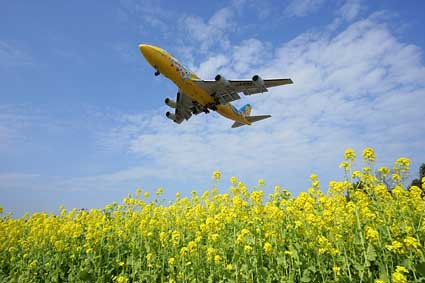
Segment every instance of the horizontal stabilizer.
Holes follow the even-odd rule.
[[[251,116],[245,117],[249,122],[253,123],[261,120],[266,119],[271,117],[271,115],[260,115],[258,116]],[[236,128],[245,125],[245,124],[239,122],[235,122],[232,126],[232,128]]]
[[[241,123],[236,121],[232,126],[232,128],[236,128],[244,125],[246,124]]]
[[[252,123],[265,119],[269,118],[272,116],[270,115],[260,115],[258,116],[250,116],[246,117],[247,120]]]

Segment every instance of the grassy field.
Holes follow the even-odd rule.
[[[263,179],[251,190],[233,176],[228,193],[218,193],[216,188],[199,194],[194,191],[190,197],[181,197],[177,192],[175,201],[166,205],[161,200],[162,188],[152,196],[138,188],[134,197],[125,198],[121,204],[113,203],[102,209],[61,211],[59,215],[37,213],[16,219],[4,215],[0,221],[0,281],[7,282],[271,282],[425,282],[424,275],[425,260],[424,253],[425,229],[423,218],[425,211],[425,201],[423,197],[424,179],[421,188],[413,187],[408,190],[402,184],[408,173],[410,162],[407,158],[399,158],[392,168],[374,168],[375,154],[370,147],[362,152],[364,167],[359,170],[351,167],[357,156],[353,150],[347,149],[340,167],[345,171],[345,181],[333,181],[322,191],[317,175],[311,175],[311,188],[295,197],[281,187],[268,188]],[[213,172],[214,181],[220,180],[220,172]],[[271,191],[271,195],[265,195],[265,190]]]

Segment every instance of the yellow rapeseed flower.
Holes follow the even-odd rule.
[[[357,170],[352,173],[352,178],[361,178],[362,177],[362,173],[359,171]]]
[[[345,151],[344,155],[344,159],[347,160],[352,161],[354,162],[356,158],[356,155],[353,149],[351,148],[347,148]]]
[[[399,241],[395,240],[390,244],[392,245],[386,245],[385,248],[391,252],[397,253],[401,253],[402,251],[403,246]]]
[[[265,243],[263,248],[265,253],[267,254],[271,254],[273,250],[273,249],[272,245],[268,242]]]
[[[373,228],[370,226],[366,226],[365,229],[366,235],[366,239],[367,239],[374,242],[379,240],[379,235],[378,231]]]
[[[216,169],[213,173],[212,177],[214,181],[219,181],[221,177],[221,172],[217,170]]]
[[[403,274],[398,272],[394,272],[391,277],[392,278],[392,282],[395,283],[407,283],[407,279]]]
[[[396,166],[398,166],[403,173],[407,172],[409,171],[410,163],[410,159],[409,159],[405,157],[401,157],[395,161]]]
[[[187,247],[182,247],[180,250],[180,254],[184,256],[185,255],[189,252],[189,248]]]
[[[253,249],[250,245],[245,245],[244,247],[244,251],[247,253],[250,253]]]
[[[378,172],[382,174],[384,177],[388,175],[390,173],[390,169],[387,167],[380,167],[378,170]]]
[[[370,162],[374,162],[375,160],[375,154],[373,149],[369,147],[366,147],[363,151],[363,159],[366,161]]]
[[[402,266],[396,266],[396,272],[403,273],[407,273],[409,272],[408,269]]]
[[[349,166],[349,163],[345,161],[341,162],[339,166],[341,168],[345,168],[343,169],[347,170]]]
[[[156,192],[156,195],[159,196],[163,194],[163,188],[161,187],[159,187]]]
[[[237,178],[234,176],[233,175],[230,179],[231,184],[235,186],[237,186],[238,182]]]
[[[114,278],[114,282],[121,283],[126,283],[130,280],[128,278],[122,275],[118,275],[120,276],[115,276]]]
[[[171,257],[170,259],[169,257],[168,264],[172,266],[173,265],[174,265],[176,261],[174,257]]]
[[[30,269],[35,269],[37,267],[38,263],[38,261],[37,260],[33,260],[29,265]]]
[[[194,252],[197,248],[197,243],[194,241],[190,241],[188,244],[188,248],[190,252]]]
[[[285,255],[292,256],[293,254],[293,252],[289,250],[285,250],[284,253]]]
[[[332,270],[335,275],[340,275],[340,272],[341,268],[337,266],[333,266]]]
[[[403,241],[406,246],[407,247],[412,248],[416,250],[421,246],[420,242],[415,238],[410,236],[407,236]]]
[[[393,174],[392,175],[392,180],[396,182],[399,182],[401,179],[400,175],[395,173]]]
[[[263,179],[259,179],[258,182],[258,184],[260,187],[265,185],[265,180]]]
[[[214,248],[210,247],[208,247],[207,250],[207,256],[210,261],[213,257],[215,255],[216,251]]]

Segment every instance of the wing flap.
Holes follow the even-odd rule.
[[[237,92],[224,92],[222,93],[217,93],[214,95],[220,104],[225,104],[233,101],[238,100],[241,98]]]
[[[214,96],[217,101],[221,104],[228,103],[237,100],[241,98],[238,93],[242,93],[245,95],[249,95],[266,92],[268,91],[268,88],[282,85],[291,84],[294,82],[290,79],[266,79],[262,85],[257,84],[251,80],[229,80],[227,85],[223,85],[223,84],[217,81],[213,80],[193,80],[191,81],[207,92],[209,95]]]

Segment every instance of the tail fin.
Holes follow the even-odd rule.
[[[248,104],[244,105],[244,106],[240,108],[240,110],[245,116],[249,116],[251,112],[252,107],[251,106],[250,104]]]
[[[249,116],[245,118],[251,123],[253,123],[261,120],[266,119],[271,117],[271,115],[261,115],[257,116]],[[246,125],[244,124],[239,122],[235,122],[232,126],[232,128],[240,127],[241,126]]]

